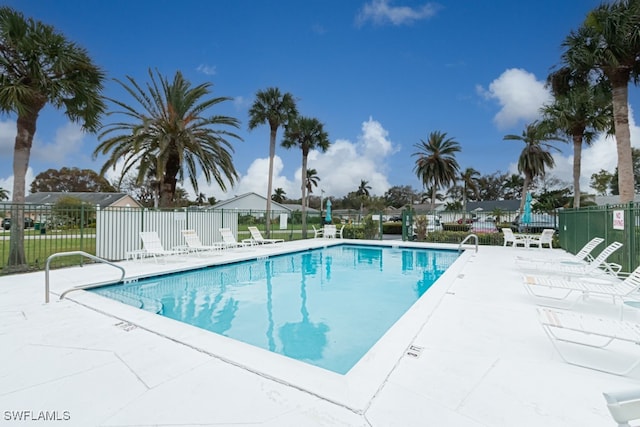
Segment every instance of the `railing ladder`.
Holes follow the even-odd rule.
[[[88,289],[93,287],[102,286],[108,283],[117,283],[122,281],[125,276],[125,269],[121,266],[115,264],[109,261],[83,251],[72,251],[68,252],[61,252],[50,255],[47,259],[45,269],[45,303],[49,303],[49,288],[50,290],[49,279],[50,261],[56,258],[75,255],[80,255],[92,259],[92,260],[112,266],[120,270],[122,274],[119,280],[112,282],[106,282],[102,283],[77,286],[66,290],[60,295],[60,299],[63,299],[66,294],[75,290]]]
[[[468,241],[469,239],[474,238],[475,240],[475,251],[478,252],[478,238],[476,234],[469,234],[469,235],[465,237],[461,243],[459,245],[458,249],[458,253],[460,253],[462,248],[462,245]]]

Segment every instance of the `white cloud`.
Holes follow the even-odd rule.
[[[395,26],[407,24],[408,25],[416,21],[429,18],[435,15],[439,7],[433,3],[429,3],[413,8],[406,6],[391,6],[391,0],[373,0],[369,3],[365,4],[356,17],[356,22],[359,27],[369,21],[373,22],[374,24],[381,25],[389,23]]]
[[[236,110],[242,110],[248,108],[250,104],[250,101],[246,98],[242,96],[238,96],[234,97],[232,102]]]
[[[69,157],[74,155],[81,151],[83,141],[85,134],[79,125],[68,121],[63,127],[57,129],[53,143],[48,144],[35,141],[32,147],[32,155],[34,159],[43,160],[48,163],[61,165],[69,160]]]
[[[216,66],[212,66],[203,64],[200,64],[196,69],[197,71],[209,76],[212,76],[216,74],[217,70],[216,71]]]
[[[269,158],[259,158],[254,160],[248,168],[246,174],[242,175],[234,187],[227,184],[227,192],[225,193],[215,181],[208,185],[201,174],[198,180],[199,186],[199,192],[203,193],[208,197],[214,197],[218,200],[224,200],[230,198],[249,192],[253,192],[266,197],[268,184],[267,180],[269,167]],[[282,173],[284,166],[280,157],[276,155],[274,158],[273,179],[273,189],[278,188],[283,188],[287,196],[293,198],[299,197],[299,190],[295,191],[293,182],[287,179]],[[182,184],[192,197],[196,196],[190,182],[186,181]]]
[[[386,176],[386,157],[397,149],[388,138],[388,133],[380,123],[371,118],[362,123],[361,133],[356,143],[343,139],[336,140],[325,153],[315,150],[310,152],[308,158],[308,167],[317,170],[320,181],[317,189],[314,189],[314,194],[319,195],[321,190],[325,190],[325,196],[342,197],[358,188],[361,180],[367,181],[372,195],[383,195],[390,186]],[[216,184],[206,185],[200,176],[200,191],[209,197],[214,195],[219,201],[252,191],[265,197],[267,192],[268,158],[253,160],[246,173],[242,175],[237,185],[225,193]],[[289,198],[296,199],[301,197],[301,167],[296,167],[293,178],[284,177],[284,165],[280,156],[275,156],[274,161],[274,169],[273,188],[283,188]],[[195,194],[190,185],[185,181],[184,186],[191,195]]]
[[[0,188],[2,188],[9,191],[9,195],[10,199],[9,200],[10,202],[13,194],[14,175],[10,175],[9,177],[5,178],[0,178]],[[30,194],[29,188],[35,177],[32,167],[28,167],[25,176],[25,191],[26,195]]]
[[[380,123],[371,118],[362,123],[362,132],[356,143],[341,139],[334,141],[326,153],[312,151],[309,155],[309,167],[316,169],[321,180],[319,186],[327,196],[341,197],[358,189],[361,180],[368,181],[371,195],[383,195],[390,186],[386,176],[386,165],[385,158],[397,149],[388,138],[388,133]],[[300,169],[296,173],[296,187],[300,188]]]
[[[487,91],[481,86],[477,86],[478,93],[488,99],[496,99],[502,108],[493,119],[499,130],[513,127],[523,123],[527,124],[541,117],[540,110],[542,105],[552,100],[552,95],[545,87],[544,82],[538,81],[533,74],[521,69],[508,69],[490,84]]]

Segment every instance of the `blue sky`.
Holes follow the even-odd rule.
[[[461,168],[473,167],[483,174],[514,171],[522,143],[502,140],[505,134],[520,134],[526,124],[539,117],[538,108],[550,98],[543,84],[552,67],[559,63],[562,41],[600,1],[592,0],[539,0],[532,2],[459,0],[434,3],[410,0],[200,1],[95,1],[5,0],[5,4],[52,26],[83,47],[108,76],[104,93],[111,98],[125,99],[123,91],[113,80],[131,76],[144,84],[150,67],[171,78],[179,69],[194,85],[208,81],[214,83],[214,95],[234,98],[212,112],[239,118],[243,141],[234,142],[234,163],[242,179],[226,194],[200,180],[200,191],[220,199],[250,191],[266,195],[268,164],[268,126],[247,131],[248,111],[257,91],[273,86],[296,96],[300,113],[323,121],[333,146],[327,153],[311,153],[308,167],[317,169],[324,194],[339,197],[357,189],[361,179],[368,180],[372,194],[381,195],[392,185],[408,185],[421,190],[421,184],[413,172],[415,144],[433,131],[445,132],[460,143],[462,150],[457,157]],[[63,113],[47,108],[41,115],[32,151],[27,187],[36,174],[49,168],[74,167],[100,169],[104,160],[90,157],[98,142],[95,135],[83,134],[77,125],[68,122]],[[299,198],[301,153],[278,146],[273,188],[284,187],[288,197]],[[584,152],[582,186],[586,188],[591,174],[601,169],[614,170],[616,162],[614,140],[602,138]],[[12,190],[12,157],[15,134],[15,116],[0,116],[0,187]],[[557,166],[549,175],[571,182],[571,146],[558,143]],[[640,99],[638,88],[630,86],[632,143],[635,147],[638,133],[632,111]],[[115,118],[105,117],[104,124]]]

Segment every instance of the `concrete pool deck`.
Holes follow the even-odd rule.
[[[417,308],[405,320],[416,330],[407,335],[392,333],[370,359],[387,359],[388,370],[368,380],[344,380],[333,374],[257,349],[248,358],[246,348],[208,333],[80,291],[69,294],[67,299],[59,301],[57,295],[74,285],[117,277],[117,270],[105,265],[90,265],[51,271],[52,302],[44,305],[44,272],[0,277],[0,425],[32,425],[17,418],[58,418],[56,424],[74,426],[376,426],[444,426],[467,427],[530,426],[614,426],[601,392],[639,387],[640,367],[625,378],[570,365],[561,360],[537,321],[536,300],[527,294],[522,284],[522,273],[514,263],[516,255],[554,256],[563,251],[480,246],[478,253],[469,250],[460,264],[421,299]],[[265,256],[279,251],[302,249],[310,245],[324,245],[328,242],[317,239],[242,250],[228,250],[210,258],[193,256],[170,257],[158,265],[151,260],[118,263],[126,269],[128,278],[229,260]],[[608,300],[594,298],[577,303],[572,310],[610,316],[619,315],[620,309]],[[634,308],[627,308],[624,316],[637,316]],[[247,359],[234,359],[241,354]]]

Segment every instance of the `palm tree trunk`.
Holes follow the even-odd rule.
[[[580,184],[581,162],[581,156],[583,135],[573,135],[573,150],[574,152],[573,169],[574,201],[572,206],[576,209],[580,207]]]
[[[612,85],[612,93],[615,133],[618,159],[618,168],[619,180],[618,185],[621,204],[634,201],[634,179],[632,153],[630,142],[630,136],[628,106],[628,82],[629,78],[628,73],[621,75],[609,75]]]
[[[303,154],[302,163],[301,180],[302,202],[302,238],[305,239],[307,238],[307,232],[306,209],[306,186],[307,164],[307,157]]]
[[[11,225],[10,243],[8,265],[11,271],[25,271],[28,267],[24,250],[24,213],[25,191],[25,179],[28,166],[33,139],[36,129],[36,124],[38,113],[29,113],[19,116],[17,120],[17,133],[15,141],[13,164],[13,169],[14,179],[12,197],[13,205],[11,213],[12,218]]]
[[[177,178],[182,160],[182,156],[174,150],[167,158],[164,170],[164,176],[162,176],[160,186],[160,207],[172,207],[174,204],[174,200],[177,184]]]
[[[276,142],[276,138],[277,128],[271,128],[270,135],[269,163],[269,173],[268,180],[266,211],[266,219],[265,229],[266,237],[269,238],[270,236],[271,224],[271,197],[273,182],[273,166],[275,154]]]
[[[524,180],[522,192],[520,205],[519,212],[520,216],[522,216],[524,210],[524,206],[526,199],[526,195],[532,179],[529,175],[529,174],[525,173],[525,178]]]

